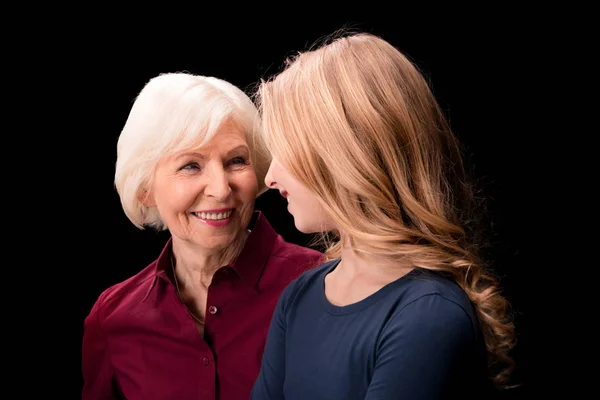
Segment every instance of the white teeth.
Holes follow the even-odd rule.
[[[199,218],[207,220],[218,220],[225,219],[229,218],[232,212],[232,210],[228,210],[230,211],[215,213],[211,213],[203,212],[195,213]]]

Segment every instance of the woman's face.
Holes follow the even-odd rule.
[[[301,232],[306,233],[312,233],[323,232],[334,229],[334,223],[322,206],[315,194],[293,176],[283,164],[274,157],[273,158],[265,179],[265,183],[269,188],[279,190],[280,194],[288,200],[288,211],[294,218],[295,227]]]
[[[247,228],[253,212],[258,189],[257,179],[245,133],[242,129],[231,123],[225,123],[211,141],[200,148],[191,148],[160,160],[155,171],[153,186],[148,197],[147,205],[156,207],[167,227],[175,240],[181,240],[208,250],[219,250],[229,245]]]

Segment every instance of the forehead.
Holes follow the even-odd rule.
[[[217,129],[214,135],[209,142],[220,139],[227,138],[233,139],[236,138],[245,142],[246,142],[247,138],[246,131],[242,125],[231,120],[227,120]]]
[[[242,144],[247,144],[247,137],[245,129],[241,125],[228,121],[220,126],[212,137],[206,142],[197,144],[196,149],[201,149],[211,147],[236,147]]]
[[[186,148],[180,149],[179,154],[191,152],[200,153],[215,152],[221,152],[225,153],[230,151],[239,150],[248,150],[249,148],[247,141],[247,137],[244,128],[239,125],[234,123],[227,122],[222,125],[208,141],[204,140],[196,143]]]

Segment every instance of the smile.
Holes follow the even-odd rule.
[[[233,211],[233,209],[229,209],[231,210],[216,212],[193,212],[192,214],[201,219],[208,220],[221,220],[230,218],[231,215]]]
[[[232,220],[232,215],[235,209],[224,209],[222,210],[212,210],[208,211],[192,212],[192,213],[198,220],[207,225],[215,227],[222,227],[228,225]]]

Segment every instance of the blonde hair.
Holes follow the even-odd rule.
[[[149,226],[163,231],[166,227],[155,207],[147,207],[140,200],[140,190],[147,190],[151,187],[155,168],[161,158],[192,147],[199,147],[209,142],[225,122],[230,121],[245,131],[251,154],[251,160],[258,178],[259,195],[265,191],[264,178],[268,169],[270,157],[260,134],[260,120],[258,111],[250,98],[242,90],[230,83],[214,77],[198,76],[186,73],[165,73],[153,78],[146,84],[137,97],[118,139],[115,184],[124,212],[133,224],[140,229]]]
[[[256,94],[263,120],[263,134],[273,156],[282,161],[293,175],[315,193],[340,230],[341,239],[326,251],[329,258],[339,258],[341,242],[348,242],[357,254],[384,260],[389,266],[405,260],[414,266],[442,272],[452,277],[465,291],[474,305],[484,332],[494,382],[500,387],[505,383],[515,363],[508,353],[514,345],[515,335],[507,300],[500,294],[496,278],[486,271],[474,245],[469,222],[475,197],[464,170],[460,146],[424,77],[408,58],[386,41],[372,34],[357,33],[345,36],[340,34],[325,45],[290,58],[281,74],[262,82]]]

